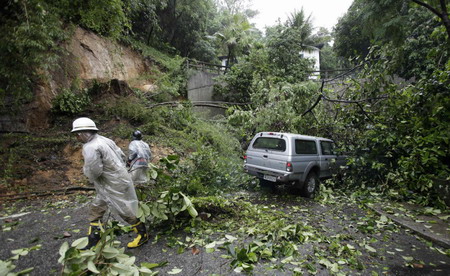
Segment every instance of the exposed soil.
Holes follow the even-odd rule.
[[[89,186],[87,179],[83,174],[83,165],[82,148],[81,144],[69,142],[62,150],[59,156],[55,157],[55,160],[35,161],[30,161],[20,160],[20,167],[19,177],[15,179],[6,179],[0,186],[0,193],[2,196],[0,200],[30,193],[34,193],[54,191],[70,187],[79,186]],[[154,143],[150,143],[153,156],[152,163],[156,163],[162,158],[175,152],[171,149]],[[122,139],[116,139],[115,141],[120,148],[127,154],[128,150],[128,145],[130,141]]]
[[[44,120],[46,125],[50,121],[50,126],[43,125],[30,134],[24,133],[0,133],[0,161],[3,165],[0,171],[0,203],[4,200],[30,198],[39,195],[52,195],[54,191],[60,194],[66,189],[76,187],[91,187],[83,173],[82,143],[78,143],[70,131],[73,118],[67,116],[48,113],[48,120]],[[132,90],[125,81],[113,80],[107,83],[101,84],[93,91],[92,100],[92,105],[110,105],[125,97],[132,99]],[[119,125],[132,129],[132,124],[127,120],[112,116],[109,120],[96,122],[100,130],[99,134],[112,138],[127,156],[130,139],[123,139],[112,135]],[[149,142],[153,155],[152,163],[157,163],[161,158],[174,153],[173,149]],[[95,118],[101,118],[94,107],[75,117],[84,116]]]
[[[21,134],[0,134],[0,161],[4,164],[3,169],[0,173],[0,202],[11,199],[33,198],[37,195],[51,195],[53,191],[60,191],[64,189],[76,187],[90,187],[88,180],[83,174],[82,144],[77,142],[67,129],[70,129],[70,122],[59,123],[57,127],[44,132],[31,135]],[[102,124],[100,134],[113,139],[120,148],[127,154],[130,140],[113,137],[109,135],[119,124],[129,124],[127,121],[112,119]],[[154,143],[150,143],[153,156],[152,163],[156,163],[162,158],[175,152],[171,149]]]

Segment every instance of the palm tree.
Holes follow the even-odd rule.
[[[314,44],[312,33],[314,28],[313,27],[310,14],[307,18],[305,15],[303,7],[299,12],[295,11],[289,16],[285,24],[289,31],[293,33],[296,40],[299,44],[301,48],[301,50],[306,51],[310,51]]]
[[[257,30],[248,22],[247,18],[244,14],[240,13],[235,14],[230,14],[225,17],[225,22],[222,29],[214,34],[213,37],[219,41],[223,52],[226,53],[227,59],[227,66],[237,62],[237,57],[242,54],[243,50],[251,45],[253,39],[252,33]]]
[[[284,24],[279,24],[267,30],[267,42],[269,58],[275,68],[278,68],[280,76],[291,76],[292,81],[297,80],[306,79],[308,75],[307,71],[311,68],[310,61],[303,58],[300,54],[303,51],[310,51],[314,49],[314,42],[312,34],[313,28],[310,16],[306,17],[303,10],[293,12]]]

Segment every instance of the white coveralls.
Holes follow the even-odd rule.
[[[151,151],[149,145],[145,142],[141,140],[133,140],[129,145],[129,155],[128,160],[130,163],[130,169],[129,169],[134,185],[140,184],[144,184],[148,182],[148,178],[147,173],[149,167],[148,163],[150,162],[151,158]]]
[[[89,218],[90,222],[101,220],[109,206],[112,212],[116,212],[122,219],[131,224],[135,224],[137,220],[136,216],[138,208],[138,202],[133,183],[126,169],[125,162],[125,156],[121,149],[110,139],[95,133],[83,147],[84,166],[83,169],[84,173],[94,185],[97,193],[96,197],[92,203]]]

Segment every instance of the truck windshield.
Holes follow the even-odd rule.
[[[286,149],[286,144],[285,140],[278,138],[261,137],[257,138],[253,144],[253,148],[260,149],[264,149],[280,151],[285,151]]]

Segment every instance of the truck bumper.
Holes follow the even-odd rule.
[[[244,165],[244,172],[257,177],[261,179],[264,179],[264,175],[269,176],[275,177],[276,181],[271,182],[283,184],[281,183],[287,183],[300,180],[302,175],[301,173],[288,172],[284,171],[271,171],[260,168],[255,167],[246,165]]]

